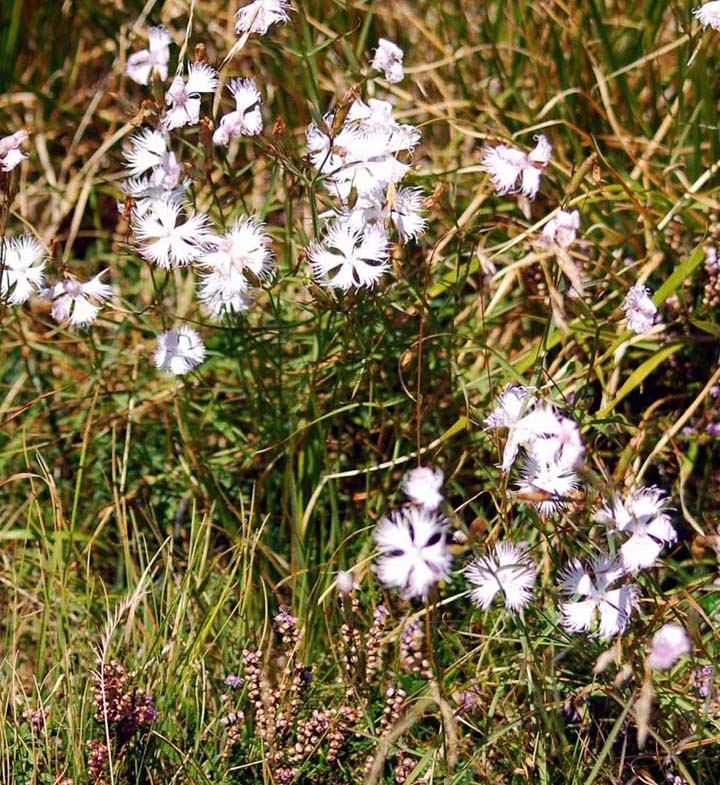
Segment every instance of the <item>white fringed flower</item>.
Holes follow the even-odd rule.
[[[698,8],[693,9],[693,14],[703,26],[704,29],[709,26],[716,31],[720,31],[720,0],[712,0],[711,2],[707,2]]]
[[[682,625],[675,623],[667,623],[655,633],[652,639],[647,664],[654,670],[668,670],[682,657],[688,655],[691,651],[691,642],[685,629]]]
[[[493,555],[485,555],[473,561],[465,570],[465,576],[474,587],[470,595],[472,601],[481,608],[487,609],[498,592],[502,594],[505,606],[512,611],[517,611],[523,608],[530,602],[536,577],[536,568],[526,551],[526,546],[522,544],[516,546],[509,542],[500,542],[495,546]]]
[[[201,254],[203,244],[209,236],[208,219],[204,214],[189,215],[184,222],[178,223],[182,210],[181,206],[171,200],[164,200],[155,205],[153,209],[144,215],[133,215],[132,228],[138,240],[138,248],[142,256],[165,270],[187,265]]]
[[[23,153],[20,148],[21,144],[25,142],[29,137],[28,132],[24,130],[20,130],[7,137],[0,138],[0,169],[5,172],[10,172],[23,160],[27,158],[27,154]]]
[[[238,35],[255,33],[264,36],[272,25],[288,22],[288,11],[292,9],[291,4],[285,0],[255,0],[237,11],[235,18],[235,31]]]
[[[623,309],[626,312],[628,329],[637,334],[645,334],[651,330],[653,326],[657,312],[657,308],[650,298],[648,289],[643,285],[639,283],[633,286],[628,292],[623,305]]]
[[[580,225],[580,214],[578,210],[568,211],[560,210],[555,216],[546,223],[543,229],[542,236],[544,243],[549,246],[555,245],[566,250],[575,240]]]
[[[420,235],[424,233],[427,227],[427,223],[420,213],[424,196],[423,192],[417,188],[402,188],[397,191],[390,207],[389,216],[399,235],[401,242],[405,242],[409,239],[415,239]]]
[[[60,323],[67,321],[73,326],[84,327],[95,321],[103,303],[112,296],[112,286],[102,283],[100,279],[108,271],[104,270],[87,282],[81,282],[74,278],[67,277],[61,282],[45,290],[43,295],[52,301],[51,312],[54,319]]]
[[[495,407],[485,420],[486,427],[492,430],[497,430],[503,428],[511,428],[516,424],[523,414],[528,412],[534,404],[533,391],[524,386],[507,383],[497,398]]]
[[[392,106],[387,102],[371,99],[366,103],[358,98],[351,106],[341,129],[331,138],[330,133],[334,120],[333,114],[325,115],[323,127],[312,124],[307,129],[308,148],[311,161],[324,177],[324,185],[346,205],[354,188],[359,198],[369,197],[377,201],[378,197],[374,195],[378,190],[387,192],[389,186],[400,182],[411,166],[397,158],[399,153],[412,151],[420,140],[419,130],[410,125],[400,125],[392,116]]]
[[[4,299],[9,305],[18,305],[24,303],[37,291],[42,289],[44,281],[45,251],[41,244],[33,237],[29,235],[23,235],[17,238],[0,240],[0,299]]]
[[[443,497],[440,491],[443,485],[444,475],[441,469],[428,466],[414,468],[405,475],[402,485],[402,490],[412,502],[429,510],[435,510],[443,503]]]
[[[383,71],[388,82],[393,83],[400,83],[404,77],[403,61],[404,53],[402,49],[392,42],[381,37],[378,42],[378,47],[375,53],[372,63],[372,68]]]
[[[152,75],[156,74],[161,81],[167,80],[169,56],[169,46],[172,40],[169,31],[163,25],[148,28],[147,32],[149,42],[148,49],[144,49],[133,54],[129,57],[126,65],[125,72],[132,80],[139,84],[147,85]]]
[[[201,103],[200,94],[214,92],[218,83],[217,75],[215,69],[203,62],[189,64],[187,81],[180,74],[174,78],[166,95],[166,102],[169,108],[161,122],[163,129],[168,130],[198,123]]]
[[[127,171],[130,176],[138,176],[155,167],[161,166],[168,156],[168,138],[166,134],[157,130],[144,128],[130,138],[131,147],[122,154],[127,162]]]
[[[516,191],[516,183],[520,178],[520,191],[531,200],[535,197],[538,191],[542,171],[548,164],[552,151],[552,147],[544,135],[539,135],[536,139],[536,146],[527,154],[516,148],[507,145],[489,146],[484,147],[481,163],[481,170],[488,172],[498,195],[502,195]]]
[[[202,363],[206,355],[205,347],[199,334],[193,329],[187,326],[181,326],[180,328],[167,331],[158,336],[156,349],[153,356],[153,362],[158,369],[177,375],[185,375]]]
[[[270,276],[272,254],[269,249],[271,240],[265,231],[264,225],[251,218],[238,219],[223,236],[209,235],[204,242],[208,248],[198,260],[199,264],[207,273],[203,274],[199,295],[200,300],[207,306],[215,318],[230,310],[247,310],[251,302],[248,293],[249,288]]]
[[[236,103],[236,111],[224,115],[213,135],[213,143],[220,145],[227,145],[231,138],[236,138],[242,135],[254,136],[262,132],[263,122],[260,108],[261,102],[261,96],[258,90],[254,78],[234,79],[229,82],[228,88]]]
[[[452,559],[446,544],[447,520],[438,512],[428,510],[422,507],[412,506],[393,511],[377,524],[373,537],[381,554],[374,566],[374,571],[383,585],[389,588],[397,588],[405,599],[416,597],[425,599],[430,589],[439,581],[446,580],[449,575]]]
[[[608,526],[617,531],[632,534],[620,548],[620,552],[624,569],[632,573],[653,566],[664,546],[674,542],[677,536],[667,511],[669,502],[665,493],[659,488],[653,486],[635,490],[624,500],[617,496],[611,503],[607,502],[595,513],[595,520]]]
[[[364,231],[353,227],[347,220],[337,220],[329,227],[322,243],[312,243],[306,251],[314,277],[322,285],[341,289],[347,291],[352,288],[372,288],[389,269],[387,239],[383,228],[371,225]]]
[[[598,613],[599,621],[598,635],[603,639],[607,639],[623,632],[633,611],[637,607],[640,594],[639,588],[633,584],[614,589],[608,588],[625,574],[620,564],[611,560],[606,554],[599,554],[590,561],[590,568],[586,568],[578,559],[572,560],[559,574],[560,589],[565,595],[585,598],[579,600],[562,602],[559,606],[563,615],[562,624],[568,630],[574,632],[590,632],[594,627]]]

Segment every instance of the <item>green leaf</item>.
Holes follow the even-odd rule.
[[[634,390],[641,385],[648,376],[671,355],[680,349],[682,345],[681,343],[676,343],[665,347],[640,365],[629,377],[617,392],[614,399],[605,407],[597,413],[596,417],[605,417],[616,407],[618,403]]]

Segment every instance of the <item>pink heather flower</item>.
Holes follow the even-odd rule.
[[[712,0],[714,1],[704,3],[702,6],[693,10],[693,14],[703,26],[704,29],[709,26],[715,30],[720,32],[720,0]]]
[[[577,596],[584,599],[560,603],[560,608],[563,615],[562,624],[568,630],[574,632],[591,631],[595,625],[596,616],[599,615],[598,635],[605,640],[622,633],[625,629],[632,613],[637,606],[640,595],[640,589],[633,584],[614,589],[608,588],[626,573],[620,564],[611,560],[609,556],[601,553],[591,560],[589,570],[577,559],[570,562],[559,574],[560,590],[568,596]]]
[[[381,554],[374,566],[375,573],[385,587],[399,589],[405,599],[416,597],[425,599],[429,591],[438,581],[446,580],[449,575],[452,559],[446,544],[447,521],[441,513],[421,507],[413,506],[393,511],[377,524],[373,537]]]
[[[163,25],[155,27],[150,27],[147,31],[149,42],[148,49],[144,49],[133,54],[129,57],[126,65],[125,72],[132,80],[139,84],[147,85],[151,76],[156,74],[162,82],[168,77],[169,47],[172,40],[169,31]]]
[[[443,485],[444,475],[441,469],[437,469],[430,466],[413,468],[405,475],[402,485],[402,490],[412,502],[429,510],[436,510],[444,501],[440,491]]]
[[[677,535],[667,512],[668,502],[666,494],[655,486],[634,490],[625,500],[617,496],[611,503],[607,502],[595,514],[596,521],[607,525],[619,532],[631,533],[630,538],[619,548],[624,569],[630,572],[634,572],[654,566],[664,545],[675,541]]]
[[[626,313],[627,319],[627,328],[637,334],[645,334],[651,330],[653,326],[657,312],[657,308],[649,297],[649,290],[643,285],[639,283],[633,286],[628,292],[623,307]]]
[[[254,136],[262,132],[263,122],[260,108],[261,102],[261,96],[258,90],[254,79],[231,79],[228,88],[236,103],[236,110],[223,116],[213,136],[213,143],[220,145],[227,145],[231,138],[236,138],[242,135]]]
[[[18,305],[24,303],[37,291],[42,289],[44,281],[45,251],[41,244],[33,237],[29,235],[23,235],[17,238],[0,239],[0,299],[4,299],[10,305]]]
[[[306,251],[314,278],[322,285],[340,289],[347,291],[352,288],[372,288],[389,269],[387,239],[383,229],[374,225],[369,226],[365,231],[352,227],[348,221],[336,220],[328,229],[322,243],[312,243]]]
[[[668,623],[659,629],[653,637],[651,642],[650,653],[647,660],[649,666],[655,670],[668,670],[682,657],[688,655],[691,651],[691,642],[684,627],[676,623]]]
[[[536,147],[527,154],[516,148],[507,145],[489,146],[484,147],[481,163],[482,170],[488,172],[498,195],[502,195],[516,191],[516,183],[520,178],[520,192],[532,200],[539,190],[541,172],[548,164],[552,151],[552,147],[544,135],[538,135],[536,139]]]
[[[580,216],[579,211],[575,210],[571,212],[560,210],[555,216],[546,223],[543,229],[542,235],[544,243],[550,246],[555,245],[563,249],[567,248],[575,241],[577,232],[580,226]]]
[[[205,360],[206,352],[205,347],[199,334],[193,329],[187,326],[182,326],[177,329],[172,329],[158,336],[156,350],[153,356],[153,362],[158,369],[177,375],[185,375]]]
[[[216,70],[203,61],[189,64],[187,81],[180,74],[174,78],[166,95],[166,102],[169,108],[161,122],[162,127],[165,131],[188,125],[198,124],[201,102],[200,94],[214,92],[218,83]]]
[[[209,237],[208,218],[202,214],[188,216],[185,221],[178,223],[182,210],[180,205],[170,200],[165,200],[156,204],[152,210],[142,215],[133,214],[132,227],[138,241],[138,248],[142,256],[164,269],[171,269],[187,265],[201,254],[204,241]]]
[[[506,607],[514,612],[523,608],[530,602],[536,577],[536,568],[526,551],[526,544],[521,544],[516,546],[508,542],[501,542],[496,545],[493,555],[485,555],[473,561],[465,570],[465,576],[474,587],[470,595],[473,602],[483,609],[487,610],[498,591],[502,594]]]
[[[29,138],[28,132],[24,130],[20,130],[7,137],[0,138],[0,169],[5,172],[11,172],[24,158],[25,160],[28,156],[20,150],[20,145]]]
[[[102,283],[99,279],[108,271],[104,270],[87,282],[81,282],[74,278],[67,277],[61,282],[44,291],[43,296],[52,301],[51,312],[54,319],[60,323],[67,321],[73,326],[84,327],[95,321],[100,310],[101,304],[112,296],[112,287]]]
[[[392,42],[381,37],[378,42],[378,46],[372,62],[372,68],[376,70],[383,71],[388,82],[393,83],[397,83],[401,82],[404,76],[403,61],[404,54],[402,49]]]
[[[265,35],[271,26],[289,21],[288,11],[292,9],[291,4],[285,0],[255,0],[237,11],[235,18],[235,31],[238,35],[245,34],[254,34]]]

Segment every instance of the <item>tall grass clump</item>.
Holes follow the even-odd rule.
[[[25,784],[294,783],[542,783],[546,785],[719,782],[720,686],[716,680],[720,479],[718,134],[714,80],[720,5],[597,0],[545,4],[422,0],[400,3],[265,0],[5,4],[0,9],[0,539],[0,782]]]

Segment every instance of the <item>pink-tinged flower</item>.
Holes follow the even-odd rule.
[[[639,283],[633,286],[628,292],[622,308],[626,311],[628,329],[637,334],[645,334],[651,330],[655,321],[655,317],[657,313],[657,308],[649,296],[649,290],[643,285]]]
[[[187,326],[182,326],[177,329],[172,329],[158,336],[156,349],[153,356],[153,362],[158,369],[177,375],[184,375],[190,372],[204,360],[206,355],[205,347],[199,334],[193,329]]]
[[[676,623],[668,623],[659,629],[652,638],[649,655],[647,659],[649,667],[655,670],[668,670],[682,657],[688,655],[691,651],[691,642],[684,627]]]
[[[23,153],[20,148],[21,144],[25,142],[29,137],[28,132],[24,130],[19,130],[11,135],[0,139],[0,169],[5,172],[10,172],[23,160],[27,158],[27,154]]]
[[[669,503],[667,496],[663,491],[654,486],[635,490],[624,500],[618,496],[611,503],[607,502],[595,513],[595,520],[609,526],[618,532],[631,533],[630,538],[619,548],[624,569],[633,572],[654,566],[664,545],[672,543],[676,540],[677,535],[667,512]]]
[[[142,256],[164,269],[170,269],[187,265],[202,253],[203,244],[209,236],[208,219],[204,214],[189,215],[185,221],[178,223],[182,210],[181,206],[169,199],[156,204],[152,210],[141,216],[133,214],[132,227],[138,241],[138,248]]]
[[[129,57],[126,65],[125,72],[132,80],[139,84],[147,85],[152,75],[157,75],[161,82],[168,78],[169,46],[172,40],[169,31],[163,25],[155,27],[150,27],[147,31],[149,43],[148,49],[144,49],[133,54]]]
[[[312,243],[306,251],[314,277],[322,285],[341,289],[347,291],[352,288],[372,288],[389,269],[387,239],[383,229],[377,226],[369,226],[365,231],[352,227],[348,221],[337,220],[328,229],[322,243]]]
[[[95,321],[103,303],[112,296],[112,286],[102,283],[100,279],[108,271],[104,270],[87,282],[81,282],[74,278],[68,277],[61,282],[45,290],[43,295],[52,301],[51,312],[54,319],[60,323],[68,321],[71,326],[84,327]]]
[[[407,599],[418,597],[425,599],[429,591],[437,582],[446,580],[449,576],[452,559],[446,544],[447,520],[438,512],[415,506],[393,511],[379,522],[373,536],[381,555],[374,565],[374,572],[385,587],[399,589],[403,597]]]
[[[526,551],[526,546],[522,544],[516,546],[509,542],[500,542],[495,546],[493,555],[485,555],[473,561],[465,570],[465,576],[474,587],[470,595],[472,601],[483,609],[488,609],[497,593],[501,593],[506,607],[514,612],[523,608],[530,602],[536,578],[536,567]]]
[[[392,42],[381,37],[378,42],[378,47],[375,53],[372,63],[372,67],[376,70],[383,71],[388,82],[393,83],[397,83],[401,82],[404,76],[403,62],[404,54],[402,49]]]
[[[45,251],[41,244],[33,237],[29,235],[23,235],[17,238],[0,239],[0,299],[4,299],[9,305],[18,305],[27,301],[33,293],[42,289],[44,281]]]
[[[561,248],[566,249],[575,241],[577,232],[580,226],[580,215],[578,210],[568,211],[560,210],[556,215],[545,224],[542,234],[544,244],[550,246],[556,245]]]
[[[251,218],[240,219],[222,236],[210,235],[205,239],[206,250],[197,262],[207,272],[203,274],[199,297],[215,318],[231,310],[237,311],[247,310],[251,302],[248,293],[250,287],[269,277],[272,273],[270,244],[271,240],[263,225]]]
[[[572,561],[561,571],[559,578],[561,591],[568,596],[577,596],[584,599],[560,603],[560,608],[563,615],[562,625],[571,632],[589,632],[595,627],[596,618],[599,614],[599,624],[597,634],[604,640],[622,633],[639,601],[640,591],[634,583],[610,590],[611,585],[624,576],[625,572],[622,566],[604,554],[599,554],[591,560],[589,569],[576,559]]]
[[[709,26],[716,31],[720,31],[720,0],[712,0],[693,10],[693,14],[703,26],[704,29]]]
[[[378,201],[377,191],[387,192],[388,185],[399,183],[410,168],[409,164],[398,159],[397,155],[404,151],[412,151],[420,139],[419,131],[411,125],[400,125],[392,116],[392,107],[388,102],[371,99],[366,103],[358,98],[350,108],[342,128],[332,138],[329,132],[334,120],[333,114],[325,115],[323,127],[312,124],[307,129],[308,149],[312,163],[324,177],[323,183],[346,205],[354,188],[359,199],[368,198]],[[412,202],[408,195],[408,205]]]
[[[533,200],[539,190],[540,178],[542,171],[548,164],[552,151],[552,147],[544,135],[539,135],[536,139],[536,146],[527,154],[516,148],[507,145],[489,146],[484,147],[481,163],[482,170],[488,172],[498,195],[502,195],[516,191],[516,182],[520,179],[520,191],[529,198]]]
[[[405,476],[402,483],[402,490],[412,502],[429,510],[435,510],[443,503],[443,497],[440,491],[443,485],[444,475],[441,469],[427,466],[425,467],[417,467],[409,471]]]
[[[174,78],[166,95],[166,102],[169,108],[161,122],[162,128],[168,130],[198,123],[201,103],[200,94],[214,92],[218,83],[217,75],[215,69],[203,62],[189,64],[187,81],[179,75]]]
[[[289,20],[288,11],[293,9],[287,0],[255,0],[237,11],[235,18],[235,31],[238,35],[245,34],[252,34],[265,35],[271,26],[280,23],[285,23]]]
[[[242,135],[254,136],[262,132],[263,122],[260,108],[261,102],[261,96],[258,90],[254,79],[234,79],[229,82],[228,88],[236,103],[236,110],[223,116],[213,136],[213,143],[220,145],[227,145],[231,138],[236,138]]]

